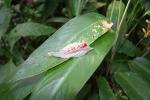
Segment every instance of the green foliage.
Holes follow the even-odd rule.
[[[22,64],[20,65],[18,70],[16,74],[13,79],[14,81],[30,77],[44,72],[54,67],[67,60],[68,59],[64,59],[53,57],[49,57],[48,55],[48,51],[57,51],[67,45],[74,42],[86,41],[90,44],[94,42],[95,40],[106,32],[100,25],[101,21],[106,20],[106,18],[95,13],[90,13],[92,14],[87,14],[73,19],[68,22],[61,28],[57,31],[39,47],[36,51],[32,53],[28,59]],[[98,31],[95,33],[93,33],[92,30],[95,29]],[[101,27],[97,28],[96,28],[94,27],[98,25]],[[79,26],[78,23],[81,23]]]
[[[146,83],[143,79],[138,77],[135,73],[127,72],[125,73],[116,73],[115,75],[115,79],[119,85],[123,88],[124,92],[128,95],[130,99],[135,100],[146,100],[150,99],[150,95],[149,94],[150,92],[149,88],[150,88],[149,84]]]
[[[0,73],[1,77],[0,80],[0,84],[8,80],[9,77],[16,71],[16,67],[12,61],[10,60],[8,63],[3,66],[0,67]]]
[[[126,54],[126,55],[131,57],[140,56],[141,54],[140,50],[130,41],[128,40],[126,40],[124,44],[118,52],[121,53]]]
[[[150,75],[150,71],[149,64],[150,66],[150,61],[144,58],[140,57],[139,57],[135,59],[134,60],[129,62],[130,68],[138,74],[144,79],[149,82],[150,82],[150,78],[148,76]]]
[[[11,38],[15,37],[19,37],[34,36],[49,35],[55,31],[55,29],[49,26],[45,26],[41,24],[30,22],[26,22],[28,23],[19,24],[10,32],[9,37],[13,37]]]
[[[7,30],[7,28],[8,28],[11,17],[10,10],[7,8],[1,8],[0,11],[0,40],[1,38]]]
[[[62,0],[1,0],[0,3],[0,76],[0,99],[5,100],[61,100],[111,100],[149,100],[150,98],[150,67],[150,36],[148,35],[150,30],[150,0],[68,0],[70,1]],[[68,45],[75,42],[80,42],[85,41],[94,49],[81,57],[65,59],[56,57],[48,56],[48,51],[58,51]],[[112,28],[107,30],[102,23],[104,21],[113,22]],[[145,32],[142,31],[144,27]],[[147,34],[147,37],[144,35]]]
[[[69,7],[70,6],[71,11],[72,15],[78,16],[79,15],[80,15],[83,9],[88,1],[89,0],[70,0],[69,4],[70,3]]]
[[[55,33],[55,29],[49,26],[49,27],[44,25],[32,22],[25,22],[27,23],[19,24],[12,30],[11,31],[9,34],[8,39],[10,40],[8,40],[11,47],[11,49],[12,49],[14,45],[17,41],[18,40],[22,37],[26,37],[29,36],[27,37],[31,36],[35,37],[40,36],[49,35],[53,33],[54,31]]]

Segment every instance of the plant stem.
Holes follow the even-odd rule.
[[[137,8],[139,3],[140,3],[140,0],[137,1],[137,3],[134,6],[133,10],[132,10],[131,14],[129,15],[129,17],[127,21],[128,24],[129,24],[129,22],[131,22],[132,21],[131,18],[134,19],[133,15],[136,15],[138,11],[137,11],[138,8]],[[137,12],[135,12],[136,10]],[[136,14],[135,14],[136,13]]]
[[[131,0],[128,0],[128,2],[124,12],[119,25],[117,29],[118,33],[119,32],[122,25],[122,23],[126,14],[127,11]]]
[[[130,30],[128,33],[128,35],[120,46],[118,50],[123,46],[125,42],[131,34],[132,32],[136,27],[139,23],[138,21]],[[140,16],[139,20],[140,20],[145,16],[143,15],[141,16]]]

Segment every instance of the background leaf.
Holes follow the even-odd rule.
[[[70,6],[69,4],[71,13],[73,16],[77,16],[80,15],[83,9],[88,1],[89,0],[70,0],[69,2]]]
[[[18,24],[10,33],[8,39],[9,43],[11,47],[11,49],[12,49],[14,45],[21,37],[34,36],[34,37],[46,35],[50,35],[54,32],[57,31],[52,27],[48,26],[37,23],[31,22],[25,22],[27,23]]]
[[[114,94],[113,93],[113,92],[110,87],[109,84],[105,78],[101,77],[100,76],[97,80],[97,82],[99,90],[99,94],[100,100],[116,100],[116,98]]]
[[[9,79],[11,75],[15,72],[16,68],[15,64],[11,61],[13,60],[10,60],[8,63],[2,66],[0,66],[0,76],[1,74],[0,80],[0,84]]]
[[[118,52],[121,53],[123,53],[131,57],[140,56],[141,54],[140,50],[130,41],[128,40],[127,39],[121,48]]]
[[[11,5],[12,0],[1,0],[4,1],[6,7],[10,7]]]
[[[116,73],[115,75],[115,79],[117,83],[121,86],[124,91],[129,97],[131,100],[149,100],[150,98],[150,94],[149,96],[150,92],[150,87],[143,79],[138,76],[136,75],[138,74],[126,72],[124,73]]]
[[[120,46],[124,40],[124,36],[127,31],[127,29],[126,16],[123,16],[123,15],[125,12],[125,4],[121,1],[123,0],[118,1],[114,0],[115,1],[112,1],[109,5],[107,9],[106,15],[113,23],[114,24],[112,28],[117,32],[118,32],[118,36],[117,40],[116,45],[113,49],[112,51],[115,53]]]
[[[128,65],[129,57],[127,57],[127,56],[123,54],[118,54],[118,52],[114,58],[114,59],[112,63],[112,67],[111,65],[112,69],[111,67],[111,73],[120,72],[128,72],[130,70]]]
[[[20,37],[31,36],[38,36],[45,35],[49,35],[57,30],[55,30],[55,29],[49,26],[43,25],[38,23],[30,22],[25,22],[27,23],[19,24],[11,31],[9,36],[12,37],[17,37],[22,36]]]
[[[150,84],[150,77],[149,79],[150,73],[150,66],[149,68],[150,64],[150,61],[146,59],[141,57],[136,57],[138,58],[133,59],[135,60],[129,61],[129,63],[131,70],[132,70],[138,74],[144,79],[148,81]]]
[[[9,25],[9,24],[11,17],[10,10],[6,8],[1,8],[0,11],[0,40],[3,34],[4,36],[5,31],[6,32]]]
[[[53,16],[55,12],[55,11],[57,8],[58,4],[60,0],[43,0],[45,1],[44,6],[44,10],[43,8],[42,15],[44,20],[50,16]]]
[[[121,20],[123,14],[125,9],[125,5],[124,4],[121,0],[119,1],[114,0],[112,3],[111,2],[107,9],[107,14],[106,15],[113,23],[114,24],[113,27],[114,30],[117,30]]]

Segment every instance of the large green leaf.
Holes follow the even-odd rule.
[[[98,78],[97,82],[99,89],[99,94],[100,100],[116,100],[116,98],[112,91],[112,90],[109,85],[109,84],[105,78],[101,77],[99,78]]]
[[[150,61],[146,59],[141,57],[136,57],[138,58],[133,59],[135,60],[129,61],[130,68],[142,77],[150,83],[150,77],[149,79],[150,73]]]
[[[101,21],[106,20],[107,20],[104,16],[94,13],[90,13],[83,15],[75,18],[66,23],[66,24],[57,31],[42,44],[39,48],[34,51],[24,63],[20,65],[18,70],[14,77],[13,78],[14,81],[26,78],[42,73],[55,66],[67,60],[68,59],[64,59],[55,57],[49,57],[47,53],[49,52],[47,51],[57,51],[64,47],[65,46],[71,43],[76,42],[87,41],[89,45],[90,44],[96,40],[99,37],[105,33],[106,33],[107,30],[103,29],[103,28],[101,25]]]
[[[49,71],[48,72],[44,79],[37,85],[35,90],[32,95],[31,100],[70,100],[74,99],[77,94],[94,72],[98,67],[100,63],[101,63],[105,56],[111,48],[114,43],[114,42],[116,35],[112,30],[105,34],[97,40],[90,46],[94,48],[94,49],[86,55],[83,56],[79,58],[74,58],[57,66]]]
[[[150,94],[149,96],[150,92],[150,88],[149,84],[145,82],[142,78],[140,78],[137,74],[133,73],[125,72],[127,73],[116,73],[115,75],[115,79],[118,84],[122,87],[124,91],[131,100],[150,100]]]

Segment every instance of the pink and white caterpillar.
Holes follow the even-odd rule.
[[[59,57],[63,58],[78,57],[85,55],[85,54],[91,50],[93,49],[85,42],[76,42],[71,44],[70,44],[66,46],[57,52],[48,52],[48,55],[51,56]]]

